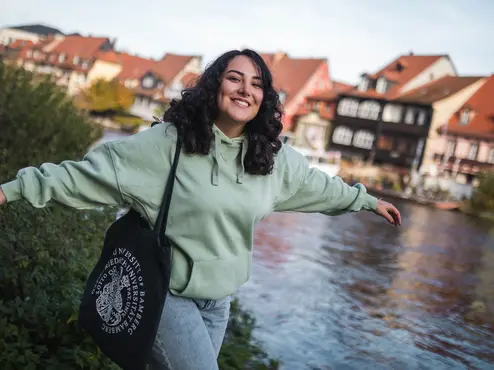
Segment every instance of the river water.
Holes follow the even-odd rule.
[[[402,214],[402,226],[395,228],[369,212],[332,217],[317,214],[275,213],[264,220],[255,230],[255,247],[252,277],[237,293],[242,306],[253,313],[258,324],[254,334],[270,355],[283,361],[281,369],[494,369],[494,224],[453,212],[437,210],[407,202],[397,204]]]

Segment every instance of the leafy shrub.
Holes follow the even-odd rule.
[[[2,370],[17,369],[111,369],[112,365],[104,356],[100,355],[94,343],[79,330],[76,320],[78,307],[85,279],[99,254],[106,225],[111,222],[111,212],[77,212],[54,204],[38,210],[23,202],[15,202],[0,208],[0,362]],[[57,163],[65,159],[80,159],[88,148],[102,133],[100,129],[92,125],[88,118],[79,112],[70,99],[53,83],[48,80],[34,79],[31,73],[19,68],[4,65],[0,61],[0,184],[11,180],[19,169],[30,165],[37,166],[46,161]]]

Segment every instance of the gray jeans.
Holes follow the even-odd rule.
[[[208,300],[192,299],[175,296],[169,293],[166,300],[154,345],[152,359],[149,365],[148,370],[218,370],[217,360],[226,330],[229,316],[231,296],[218,300]]]

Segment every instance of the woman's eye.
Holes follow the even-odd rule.
[[[231,76],[232,77],[228,77],[229,80],[234,82],[238,82],[240,81],[239,78]]]

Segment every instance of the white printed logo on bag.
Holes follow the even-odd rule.
[[[139,262],[127,249],[121,248],[114,250],[112,258],[107,263],[103,271],[100,275],[91,293],[97,296],[96,303],[96,309],[103,322],[101,329],[107,333],[112,334],[118,334],[125,331],[131,336],[139,325],[143,315],[145,294],[143,278],[141,274],[141,268]]]

